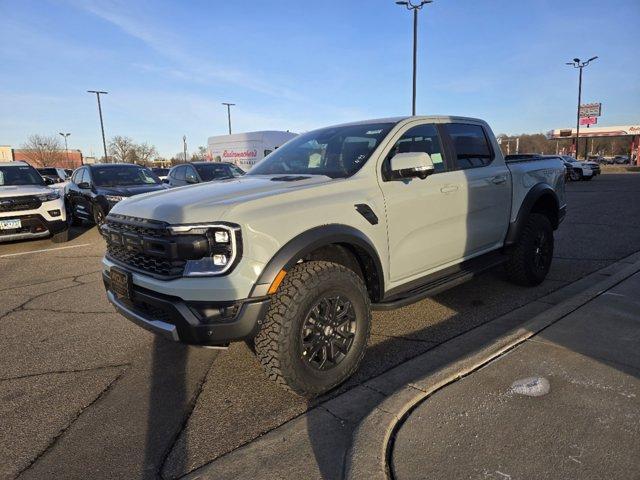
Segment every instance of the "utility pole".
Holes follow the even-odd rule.
[[[587,66],[592,61],[598,58],[598,56],[595,56],[584,62],[583,62],[578,58],[574,58],[572,62],[566,62],[566,64],[575,68],[579,69],[578,101],[577,110],[576,132],[575,145],[575,150],[576,160],[579,156],[579,150],[578,152],[579,144],[580,118],[580,110],[581,100],[582,86],[583,68]],[[585,160],[586,158],[586,151],[585,153]]]
[[[227,107],[228,119],[228,132],[230,136],[232,132],[231,126],[231,122],[230,107],[235,105],[236,104],[232,103],[223,102],[222,105],[224,105]]]
[[[91,90],[87,93],[95,93],[97,98],[97,99],[101,129],[104,155],[105,162],[108,162],[106,143],[104,129],[103,119],[101,107],[100,96],[102,94],[109,94],[105,91],[95,91]]]
[[[67,166],[71,166],[68,164],[70,163],[69,160],[68,150],[67,137],[71,134],[69,133],[64,133],[60,132],[59,134],[64,138],[65,147],[65,151],[67,163]]]
[[[416,116],[416,92],[417,70],[417,37],[418,15],[418,11],[426,4],[432,3],[433,0],[421,0],[420,3],[414,4],[410,1],[396,1],[396,4],[404,6],[409,10],[413,12],[413,74],[412,97],[412,115]]]

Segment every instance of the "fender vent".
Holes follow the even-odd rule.
[[[362,215],[367,221],[373,225],[378,225],[378,218],[371,208],[371,207],[366,204],[356,204],[355,207],[356,211]]]

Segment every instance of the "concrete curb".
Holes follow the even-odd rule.
[[[354,432],[351,445],[346,455],[344,478],[360,480],[373,479],[385,480],[391,477],[387,461],[389,443],[398,425],[414,407],[438,390],[474,371],[518,345],[640,270],[640,251],[591,274],[513,312],[507,314],[451,340],[363,384],[360,388],[368,388],[386,397],[359,422]],[[324,404],[330,411],[332,402],[340,401],[338,397]],[[477,349],[467,353],[468,345],[478,345]],[[501,330],[505,332],[496,338],[496,333]],[[523,324],[523,318],[530,318]]]

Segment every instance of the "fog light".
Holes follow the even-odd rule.
[[[223,266],[227,264],[227,259],[226,255],[216,254],[214,255],[213,256],[213,261],[214,265],[221,266]]]
[[[61,211],[58,209],[54,209],[56,210],[52,210],[48,211],[49,215],[53,217],[57,217],[61,215]]]
[[[226,231],[216,231],[215,234],[215,242],[218,243],[228,243],[229,241],[229,233]]]

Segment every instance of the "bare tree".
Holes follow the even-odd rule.
[[[135,146],[135,152],[137,157],[137,161],[146,166],[151,166],[154,160],[158,155],[156,148],[152,145],[149,145],[146,141],[145,143],[139,144]]]
[[[54,166],[64,159],[59,139],[54,135],[49,136],[45,135],[34,134],[29,136],[27,140],[22,146],[23,154],[29,161],[32,165],[41,167]]]
[[[109,155],[113,162],[122,163],[134,162],[135,158],[136,146],[132,139],[128,137],[118,136],[114,136],[109,143]]]

